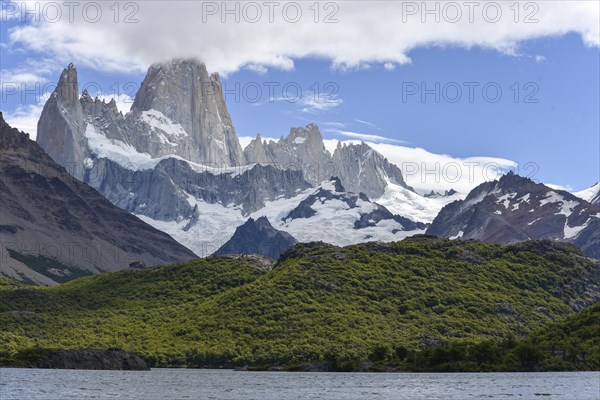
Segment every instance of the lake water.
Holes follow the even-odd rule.
[[[143,400],[184,399],[243,399],[276,400],[301,399],[368,400],[372,399],[385,400],[433,399],[448,400],[489,399],[567,399],[600,400],[600,372],[570,373],[489,373],[465,374],[361,373],[238,372],[227,370],[155,369],[149,372],[69,370],[13,369],[0,369],[0,399],[34,400],[135,399]]]

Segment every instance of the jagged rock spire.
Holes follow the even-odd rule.
[[[304,127],[291,128],[287,137],[282,137],[276,142],[272,141],[268,143],[262,142],[259,135],[243,150],[247,161],[253,163],[273,164],[284,169],[302,170],[306,180],[313,184],[317,184],[329,178],[333,171],[331,164],[331,154],[326,150],[322,136],[317,125],[312,123]]]
[[[82,179],[84,174],[84,161],[90,154],[86,143],[85,134],[86,124],[82,108],[79,99],[79,87],[76,67],[71,63],[62,72],[56,88],[44,106],[37,128],[37,141],[40,145],[58,164],[63,165],[75,178]]]
[[[226,107],[219,76],[215,73],[209,76],[205,65],[196,59],[177,59],[169,62],[154,64],[149,69],[132,106],[132,113],[134,117],[152,110],[159,112],[173,122],[181,125],[188,136],[177,141],[176,149],[168,148],[168,152],[177,154],[188,160],[209,165],[224,166],[244,165],[246,161],[230,116]],[[149,153],[155,155],[164,155],[159,147]]]

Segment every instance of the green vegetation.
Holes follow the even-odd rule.
[[[553,370],[570,370],[575,369],[596,370],[600,369],[600,302],[583,310],[556,323],[551,324],[535,332],[519,342],[510,355],[520,363],[536,363],[544,369]]]
[[[39,255],[26,254],[7,248],[7,250],[11,258],[21,262],[40,274],[50,278],[55,282],[62,283],[78,278],[90,275],[93,273],[76,267],[66,265],[54,259]]]
[[[398,243],[357,245],[343,248],[321,244],[300,245],[285,253],[272,271],[264,270],[253,257],[230,258],[216,257],[145,270],[133,270],[89,276],[46,289],[0,280],[0,359],[9,364],[39,349],[120,348],[137,353],[153,366],[224,367],[247,365],[256,369],[279,365],[289,369],[303,369],[310,363],[332,370],[490,370],[583,369],[598,368],[598,305],[555,323],[583,306],[599,301],[600,264],[584,257],[571,245],[537,242],[507,246],[474,242],[415,237]]]
[[[429,349],[411,350],[401,347],[391,350],[385,347],[379,350],[379,354],[384,354],[379,359],[374,369],[387,370],[397,368],[418,371],[522,371],[600,370],[600,302],[581,311],[550,324],[520,339],[511,337],[501,340],[465,341],[458,340],[446,342],[437,347]]]

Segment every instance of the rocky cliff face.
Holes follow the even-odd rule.
[[[274,228],[266,217],[263,216],[255,220],[251,218],[245,223],[237,228],[231,239],[213,254],[256,254],[266,256],[277,260],[281,254],[298,242],[293,236],[286,232],[280,231]]]
[[[326,149],[319,128],[314,124],[310,124],[305,127],[292,128],[288,136],[282,138],[277,142],[272,141],[268,142],[262,140],[259,134],[244,150],[247,161],[252,163],[273,164],[279,168],[299,170],[303,171],[305,179],[313,185],[319,184],[333,175],[334,171],[330,153]]]
[[[124,269],[133,261],[142,261],[150,266],[195,258],[193,253],[164,233],[153,228],[132,215],[115,206],[91,187],[73,178],[64,168],[53,161],[36,142],[6,124],[0,112],[0,230],[1,256],[0,273],[15,279],[45,284],[51,284],[74,277],[102,271]]]
[[[258,134],[244,150],[245,157],[249,163],[273,164],[281,168],[302,170],[306,180],[313,184],[317,185],[333,176],[339,177],[343,186],[350,192],[367,194],[370,198],[376,198],[384,194],[388,181],[412,190],[404,181],[401,170],[365,143],[358,145],[339,145],[333,156],[326,149],[318,127],[312,123],[303,128],[292,128],[288,136],[277,141],[265,142]]]
[[[267,141],[262,139],[261,135],[257,134],[255,138],[244,148],[244,155],[247,162],[251,163],[270,164],[274,163],[274,157],[270,150]]]
[[[195,204],[199,201],[203,203],[235,207],[241,211],[244,216],[265,207],[266,202],[282,197],[287,198],[294,196],[299,190],[307,189],[311,186],[303,179],[301,171],[281,170],[269,165],[258,165],[236,173],[232,172],[216,173],[212,171],[199,171],[187,162],[176,158],[168,158],[160,161],[153,169],[137,170],[128,169],[113,161],[106,159],[99,159],[93,167],[87,171],[86,181],[119,207],[129,212],[162,221],[177,221],[192,218]]]
[[[56,88],[44,106],[38,125],[37,141],[53,160],[66,168],[75,178],[82,179],[84,172],[82,167],[84,160],[88,158],[90,154],[85,137],[86,123],[83,111],[79,99],[79,89],[77,73],[74,65],[70,64],[62,73]]]
[[[209,76],[205,65],[193,59],[179,59],[167,63],[151,65],[132,106],[128,119],[133,128],[129,138],[132,145],[141,152],[146,152],[155,157],[176,154],[189,161],[217,167],[237,166],[246,164],[243,152],[238,140],[231,118],[226,107],[218,74],[213,74]]]
[[[86,132],[88,124],[94,126],[98,131],[103,133],[108,138],[115,140],[119,140],[123,142],[127,142],[129,136],[127,123],[125,118],[122,113],[118,110],[115,100],[113,99],[107,103],[99,98],[92,99],[86,88],[83,92],[79,101],[83,113],[83,117],[86,122]]]
[[[383,194],[387,185],[387,180],[402,187],[412,190],[404,181],[401,171],[396,165],[392,164],[382,155],[363,142],[358,145],[339,145],[333,155],[333,162],[335,173],[341,180],[344,186],[348,191],[357,193],[362,192],[373,198],[377,198]]]
[[[556,190],[511,173],[504,176],[498,181],[484,183],[472,190],[464,200],[453,202],[443,208],[428,229],[428,234],[444,237],[471,239],[502,243],[510,243],[534,239],[544,239],[572,243],[581,249],[589,257],[600,258],[600,207],[589,203],[565,191]]]
[[[229,114],[225,105],[219,76],[215,74],[209,76],[205,66],[196,60],[189,59],[154,65],[150,67],[132,106],[131,112],[124,116],[118,111],[114,100],[108,103],[98,99],[92,99],[86,91],[79,97],[77,71],[72,63],[62,73],[56,89],[46,104],[38,124],[38,142],[56,162],[64,166],[73,165],[73,175],[81,180],[95,152],[88,142],[90,134],[100,135],[108,141],[119,141],[138,153],[145,153],[154,158],[171,155],[176,155],[190,161],[215,168],[222,168],[247,164]]]

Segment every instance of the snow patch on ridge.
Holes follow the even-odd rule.
[[[600,191],[600,182],[599,182],[587,189],[577,192],[573,192],[572,194],[586,201],[590,202],[594,200],[594,198],[598,196]]]
[[[518,199],[517,199],[516,203],[512,205],[511,211],[515,211],[515,210],[519,209],[520,205],[524,202],[529,203],[530,193],[528,193],[526,194]]]
[[[563,196],[556,192],[552,191],[547,194],[547,196],[540,200],[540,207],[547,204],[556,203],[561,209],[554,215],[564,215],[568,218],[572,213],[574,208],[581,204],[577,201],[566,200]]]
[[[511,200],[518,194],[516,193],[509,193],[502,196],[497,199],[497,203],[499,203],[503,205],[505,209],[508,209],[508,205],[509,207]]]
[[[215,167],[191,162],[177,155],[173,154],[155,158],[152,158],[150,154],[138,152],[134,147],[118,139],[111,139],[107,137],[102,133],[92,124],[87,124],[85,134],[90,151],[98,158],[106,158],[118,164],[123,168],[134,171],[154,169],[159,162],[166,159],[173,158],[185,162],[195,171],[200,173],[207,172],[217,175],[220,174],[231,174],[234,176],[241,174],[248,170],[253,168],[256,164],[232,167]],[[93,165],[93,160],[88,159],[85,165],[90,169]]]
[[[566,239],[570,239],[576,237],[580,232],[586,228],[591,220],[591,218],[588,218],[588,219],[585,223],[580,226],[573,227],[569,227],[567,221],[565,221],[564,232],[564,238]]]
[[[85,136],[87,140],[90,151],[100,158],[106,158],[111,160],[128,169],[132,169],[136,165],[142,165],[146,164],[152,160],[150,155],[146,153],[140,153],[132,146],[118,139],[110,139],[100,132],[91,124],[87,124],[85,132]],[[155,164],[149,168],[154,168]]]
[[[178,140],[189,135],[187,133],[180,124],[174,122],[159,111],[152,109],[147,111],[143,111],[141,115],[141,119],[150,126],[157,135],[161,143],[173,146],[177,146],[178,144],[170,140]]]
[[[450,240],[455,240],[463,237],[464,233],[464,231],[462,230],[460,230],[457,235],[449,237]]]
[[[558,203],[563,201],[563,197],[559,194],[557,192],[551,191],[547,193],[547,196],[540,200],[540,207],[550,203]]]

